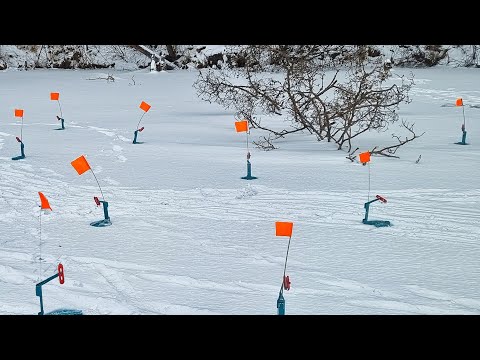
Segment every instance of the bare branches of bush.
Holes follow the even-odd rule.
[[[114,79],[113,75],[109,74],[105,77],[100,76],[96,78],[87,78],[87,80],[106,80],[108,82],[113,82],[115,81],[115,77]]]
[[[372,154],[376,154],[391,157],[400,158],[394,154],[399,148],[407,143],[412,141],[424,135],[425,132],[419,135],[416,134],[414,130],[414,124],[410,124],[402,120],[402,127],[408,130],[409,134],[403,140],[399,135],[392,134],[392,138],[396,138],[397,142],[396,144],[388,146],[378,149],[377,150],[378,146],[373,148],[370,152]]]
[[[401,76],[392,81],[390,66],[386,66],[382,58],[368,59],[368,55],[371,49],[367,46],[327,45],[252,45],[233,49],[241,61],[244,67],[226,68],[201,71],[194,85],[200,98],[211,103],[217,103],[227,109],[232,109],[250,122],[251,126],[265,131],[270,134],[257,142],[258,146],[270,150],[275,148],[273,142],[277,139],[299,131],[308,133],[316,137],[318,141],[334,142],[339,150],[343,149],[351,153],[353,140],[370,131],[383,132],[400,119],[397,112],[400,105],[411,102],[408,95],[414,78]],[[394,135],[397,144],[380,149],[375,148],[376,154],[395,157],[395,151],[401,146],[419,137],[414,133],[413,126],[402,122],[403,127],[411,135],[404,140]],[[277,121],[263,126],[258,119],[261,115],[267,115]]]
[[[278,149],[271,142],[279,137],[276,137],[272,138],[272,134],[268,134],[267,136],[262,136],[256,141],[252,141],[253,144],[262,149],[266,151],[271,151],[269,150]]]

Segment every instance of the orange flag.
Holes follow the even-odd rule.
[[[51,100],[59,100],[59,93],[57,92],[51,92],[50,96],[51,98]]]
[[[48,209],[52,210],[49,203],[47,198],[46,198],[42,192],[38,192],[39,196],[40,196],[41,204],[41,209]]]
[[[456,101],[456,106],[463,106],[463,102],[462,98],[458,98]]]
[[[366,152],[359,154],[359,158],[361,163],[366,163],[370,161],[370,152],[366,151],[368,152]]]
[[[89,164],[84,156],[84,154],[73,161],[72,160],[71,164],[75,169],[79,175],[80,175],[87,171],[91,169]]]
[[[23,117],[24,110],[22,109],[15,109],[14,113],[15,117]]]
[[[292,235],[293,226],[293,222],[277,222],[275,223],[276,227],[276,236],[286,236],[291,237]]]
[[[143,101],[142,101],[139,107],[146,112],[148,112],[151,107],[152,106],[147,103]]]
[[[237,132],[247,132],[248,130],[248,121],[246,120],[242,120],[244,121],[236,121],[235,123],[235,127]]]

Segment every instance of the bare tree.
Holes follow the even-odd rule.
[[[175,46],[173,45],[166,45],[166,47],[168,54],[172,61],[176,60],[176,55],[177,57]]]
[[[453,59],[448,62],[450,62],[457,66],[474,67],[480,67],[479,57],[480,57],[480,45],[455,45],[452,47],[462,54],[459,59]]]
[[[273,141],[293,133],[306,131],[315,136],[320,141],[324,140],[336,143],[339,150],[344,149],[350,153],[352,149],[352,140],[369,131],[383,132],[388,130],[389,126],[399,120],[397,110],[400,104],[410,102],[408,94],[413,82],[413,77],[400,76],[396,82],[390,83],[391,71],[381,57],[369,58],[369,46],[328,45],[250,45],[230,49],[244,66],[240,68],[226,68],[200,71],[198,78],[194,85],[200,98],[206,101],[217,103],[228,109],[233,109],[239,115],[249,121],[251,127],[266,130],[271,136],[261,138],[255,145],[268,150],[274,149]],[[401,126],[409,132],[405,139],[393,135],[397,143],[380,148],[376,146],[372,149],[372,153],[394,157],[395,151],[401,146],[421,136],[416,134],[412,124],[403,122]],[[261,115],[269,115],[269,118],[278,118],[284,121],[263,125]]]

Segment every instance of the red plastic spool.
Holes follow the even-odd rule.
[[[60,284],[63,284],[64,282],[64,272],[63,265],[60,263],[59,262],[58,268],[59,280]]]
[[[20,138],[17,136],[16,138],[17,142],[21,142]]]
[[[138,129],[139,132],[142,132],[144,129],[144,127],[140,127],[142,128]]]
[[[97,205],[98,206],[102,205],[101,204],[98,198],[98,196],[97,198],[95,195],[94,200]]]
[[[385,203],[387,203],[387,200],[381,196],[380,195],[376,195],[376,198],[382,202]]]
[[[283,285],[284,289],[289,290],[290,290],[291,283],[289,277],[290,276],[284,276]]]

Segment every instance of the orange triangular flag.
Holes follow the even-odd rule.
[[[51,100],[59,100],[59,93],[57,92],[51,92],[50,96],[51,98]]]
[[[139,107],[146,112],[148,112],[148,111],[151,107],[152,106],[146,103],[147,102],[142,101]]]
[[[275,223],[276,227],[276,236],[286,236],[291,237],[293,228],[293,222],[277,222]]]
[[[359,158],[361,163],[366,163],[370,161],[370,152],[366,151],[368,152],[366,152],[359,154]]]
[[[15,109],[14,113],[15,117],[23,117],[24,110],[22,109]]]
[[[456,106],[463,106],[463,100],[462,98],[458,98],[456,101]]]
[[[84,154],[73,161],[72,160],[71,164],[75,169],[80,176],[82,174],[87,171],[91,169],[89,165],[89,164],[84,156]]]
[[[41,204],[41,209],[48,209],[52,210],[49,203],[47,199],[42,192],[38,192],[39,196],[40,196]]]
[[[246,120],[242,120],[244,121],[236,121],[235,123],[235,127],[237,132],[247,132],[248,130],[248,121]]]

